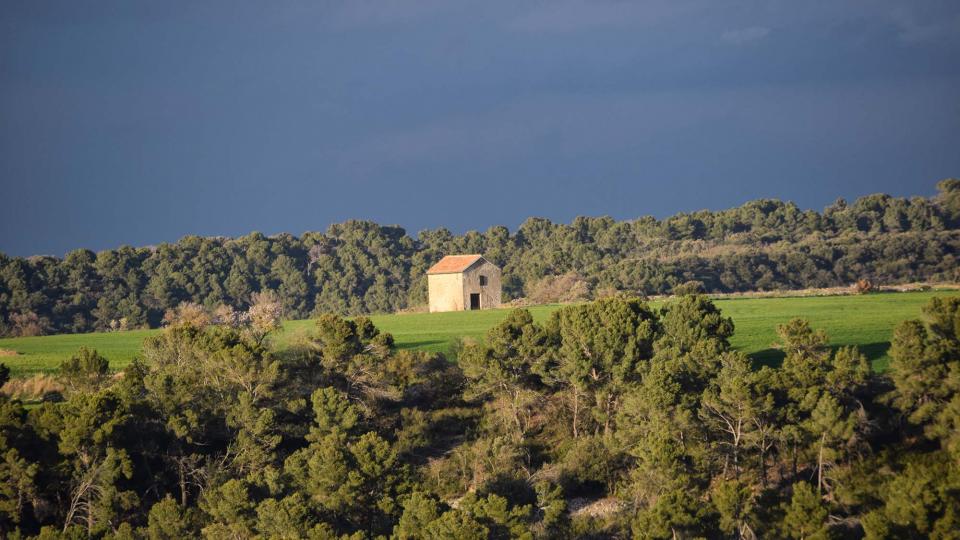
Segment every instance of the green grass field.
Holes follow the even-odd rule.
[[[732,299],[717,300],[716,304],[735,321],[736,331],[731,344],[763,363],[777,363],[781,355],[772,346],[776,340],[775,326],[795,317],[809,318],[813,326],[827,330],[833,346],[857,345],[870,359],[874,368],[881,371],[887,368],[889,358],[886,354],[894,327],[901,321],[922,316],[921,308],[932,297],[957,295],[957,291],[935,291],[931,292],[887,293],[857,296]],[[140,330],[126,332],[62,335],[22,338],[0,339],[0,349],[19,352],[17,356],[2,356],[0,361],[10,367],[13,376],[28,376],[37,372],[51,372],[81,346],[93,347],[107,357],[114,369],[122,368],[140,351],[142,340],[160,330]],[[482,338],[486,330],[505,318],[509,310],[431,314],[424,313],[372,316],[372,320],[382,330],[393,334],[399,347],[438,352],[447,352],[455,340],[462,336]],[[312,330],[313,320],[288,321],[274,342],[280,348]],[[558,305],[531,307],[535,319],[543,322]]]

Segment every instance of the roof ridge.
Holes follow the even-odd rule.
[[[464,271],[481,259],[487,260],[481,254],[457,254],[453,255],[447,255],[442,258],[427,270],[427,274],[459,273]]]

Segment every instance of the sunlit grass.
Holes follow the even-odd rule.
[[[827,330],[833,346],[856,345],[869,357],[875,370],[885,370],[889,362],[887,351],[894,327],[903,320],[921,317],[921,309],[932,297],[956,295],[957,291],[932,291],[928,292],[888,293],[857,296],[723,299],[715,301],[725,314],[733,318],[737,328],[731,344],[762,363],[777,363],[782,356],[772,345],[777,341],[775,327],[795,317],[809,318],[813,326]],[[0,357],[0,361],[8,366],[14,376],[26,376],[38,372],[51,372],[81,346],[95,348],[110,360],[112,369],[121,369],[141,350],[142,339],[160,330],[138,330],[125,332],[61,335],[26,338],[0,339],[0,349],[16,351],[18,355]],[[464,336],[481,339],[486,330],[504,319],[510,310],[498,310],[431,314],[419,313],[372,316],[373,321],[381,330],[392,333],[399,347],[447,353],[455,341]],[[274,337],[275,346],[281,349],[313,330],[313,319],[285,322],[284,330]],[[536,321],[544,321],[558,305],[530,307]]]

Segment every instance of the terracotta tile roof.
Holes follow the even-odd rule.
[[[427,274],[458,273],[464,271],[472,265],[483,256],[477,254],[472,254],[470,255],[450,255],[444,257],[427,271]]]

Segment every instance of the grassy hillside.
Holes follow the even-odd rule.
[[[715,301],[725,314],[733,318],[737,329],[732,344],[761,362],[776,363],[781,355],[770,346],[776,341],[775,326],[795,317],[808,318],[815,327],[826,329],[834,346],[857,345],[871,360],[875,369],[884,371],[889,361],[886,353],[893,329],[901,320],[921,317],[921,308],[931,297],[957,295],[956,291],[889,293],[861,296],[782,298],[725,299]],[[0,339],[0,349],[21,353],[15,356],[0,356],[0,361],[10,367],[14,376],[25,376],[37,372],[55,370],[59,363],[82,346],[95,348],[107,357],[115,370],[124,367],[140,349],[142,340],[159,330],[139,330],[126,332],[61,335],[26,338]],[[507,316],[507,309],[478,312],[387,315],[370,317],[378,327],[393,334],[399,347],[444,352],[461,336],[482,337],[487,330]],[[312,319],[286,322],[283,332],[276,339],[280,348],[312,330]],[[530,308],[536,320],[543,321],[559,306],[540,306]]]

